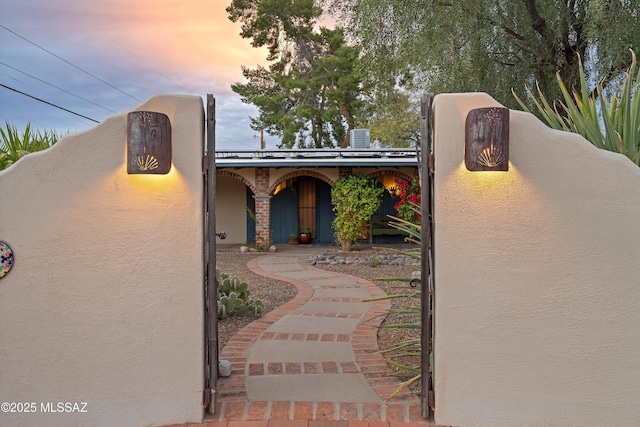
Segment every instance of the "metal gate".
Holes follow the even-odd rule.
[[[421,402],[422,417],[427,418],[435,407],[435,395],[433,389],[433,368],[432,364],[433,346],[433,316],[435,292],[435,286],[433,274],[434,256],[432,243],[433,239],[433,154],[432,148],[433,124],[433,94],[423,95],[421,102],[421,113],[420,136],[417,151],[421,189],[421,216],[422,220],[421,235],[421,310],[422,314],[421,329],[421,375],[422,379]]]
[[[215,153],[215,100],[212,95],[208,93],[206,111],[206,142],[203,168],[204,176],[204,208],[205,252],[204,256],[205,266],[204,288],[205,338],[205,353],[204,357],[205,387],[203,399],[203,406],[213,415],[216,405],[216,398],[218,367],[218,335],[217,312],[216,249],[215,200],[216,178]]]
[[[421,303],[422,314],[421,331],[421,369],[422,379],[421,402],[421,413],[424,418],[428,418],[435,407],[435,397],[433,389],[433,371],[432,367],[433,341],[433,313],[435,297],[435,284],[433,276],[434,255],[432,246],[433,236],[433,159],[432,142],[433,128],[432,93],[421,98],[421,113],[420,138],[417,147],[417,153],[421,186],[421,215],[422,219],[421,236],[421,292],[422,296]],[[205,276],[204,280],[205,322],[205,379],[204,406],[211,415],[215,412],[218,368],[218,347],[216,297],[217,293],[215,253],[216,254],[215,199],[216,177],[215,154],[215,99],[208,93],[206,111],[206,151],[204,164],[205,230]]]

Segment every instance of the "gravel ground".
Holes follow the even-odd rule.
[[[264,313],[271,311],[296,296],[298,290],[291,284],[255,274],[247,268],[247,264],[250,259],[265,255],[259,252],[241,253],[237,251],[217,251],[216,256],[216,268],[222,272],[238,277],[243,281],[247,282],[251,299],[262,300]],[[232,335],[260,316],[230,316],[218,322],[218,332],[219,348],[222,349]]]
[[[216,261],[218,269],[232,276],[237,276],[242,280],[247,282],[253,299],[260,299],[263,303],[265,313],[270,311],[293,298],[296,294],[296,288],[288,283],[256,275],[245,266],[250,259],[266,254],[257,252],[241,253],[236,249],[224,249],[217,252]],[[316,268],[353,275],[373,282],[389,295],[413,293],[414,289],[409,287],[406,282],[390,281],[373,281],[377,278],[408,277],[420,267],[407,265],[379,265],[371,264],[329,264],[315,265]],[[419,329],[387,329],[381,328],[378,334],[378,343],[382,350],[389,349],[408,339],[419,338]],[[249,316],[244,317],[232,316],[219,321],[218,340],[222,349],[230,337],[243,327],[257,318]],[[419,298],[392,298],[392,308],[398,308],[408,306],[419,307]],[[382,325],[402,323],[414,323],[416,319],[400,314],[389,314]],[[375,249],[369,249],[356,252],[358,256],[378,256],[389,252]],[[338,250],[334,247],[319,247],[317,253],[309,252],[309,257],[321,254],[335,254]],[[408,365],[417,366],[420,358],[414,356],[394,360]],[[412,384],[410,388],[417,393],[420,389],[419,381]],[[398,352],[384,353],[387,359]]]

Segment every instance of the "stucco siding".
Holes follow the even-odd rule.
[[[550,130],[530,114],[511,111],[509,172],[468,172],[464,165],[464,122],[470,109],[499,105],[485,94],[438,95],[434,101],[435,119],[435,361],[436,424],[458,426],[611,426],[634,425],[640,420],[640,357],[640,265],[637,260],[640,243],[640,169],[621,155],[597,149],[578,135]]]
[[[201,98],[157,96],[135,108],[167,114],[172,123],[173,166],[168,175],[128,175],[126,165],[126,114],[115,115],[87,132],[68,136],[46,151],[28,155],[0,174],[0,238],[10,244],[15,254],[15,267],[0,282],[0,402],[33,402],[38,406],[36,413],[0,413],[0,426],[142,426],[202,420],[203,362],[203,237],[202,174],[203,110]],[[86,413],[48,413],[41,411],[41,403],[86,403]]]
[[[243,244],[247,242],[247,195],[247,188],[244,183],[231,177],[218,176],[216,186],[216,228],[218,232],[224,231],[227,235],[226,240],[218,240],[219,243],[230,244]]]

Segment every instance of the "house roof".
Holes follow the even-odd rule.
[[[257,150],[215,150],[216,168],[267,167],[336,167],[340,166],[361,167],[377,167],[381,166],[394,167],[408,166],[409,167],[417,167],[416,149],[380,148],[369,148],[367,149],[331,149]]]

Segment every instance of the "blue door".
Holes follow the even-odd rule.
[[[254,220],[245,212],[246,218],[246,231],[247,239],[246,243],[250,244],[255,243],[255,238],[256,224]],[[246,189],[246,205],[248,209],[255,213],[255,200],[253,196],[253,193],[248,186]]]
[[[287,243],[291,234],[299,235],[301,225],[307,225],[312,229],[313,243],[331,244],[335,241],[332,223],[336,214],[332,211],[331,196],[331,186],[324,181],[313,178],[301,177],[274,195],[270,202],[270,226],[272,233],[272,243],[277,244]],[[255,243],[255,221],[247,214],[247,243]],[[255,212],[255,201],[252,191],[247,187],[247,207]]]
[[[288,186],[280,191],[271,198],[270,205],[270,224],[272,232],[272,243],[277,244],[287,243],[291,234],[298,235],[298,195],[293,191],[293,187]]]
[[[317,184],[316,190],[317,200],[317,221],[316,226],[317,234],[316,238],[318,243],[327,244],[333,243],[335,240],[332,223],[335,218],[335,212],[333,212],[333,206],[331,202],[331,186],[325,182],[320,180],[316,180]]]
[[[377,211],[372,216],[385,216],[389,215],[394,216],[397,214],[397,210],[394,207],[397,202],[399,198],[391,196],[391,194],[385,189],[383,193],[382,200],[381,204]],[[400,235],[381,235],[377,236],[373,236],[373,243],[384,244],[398,244],[404,242],[404,236]]]

